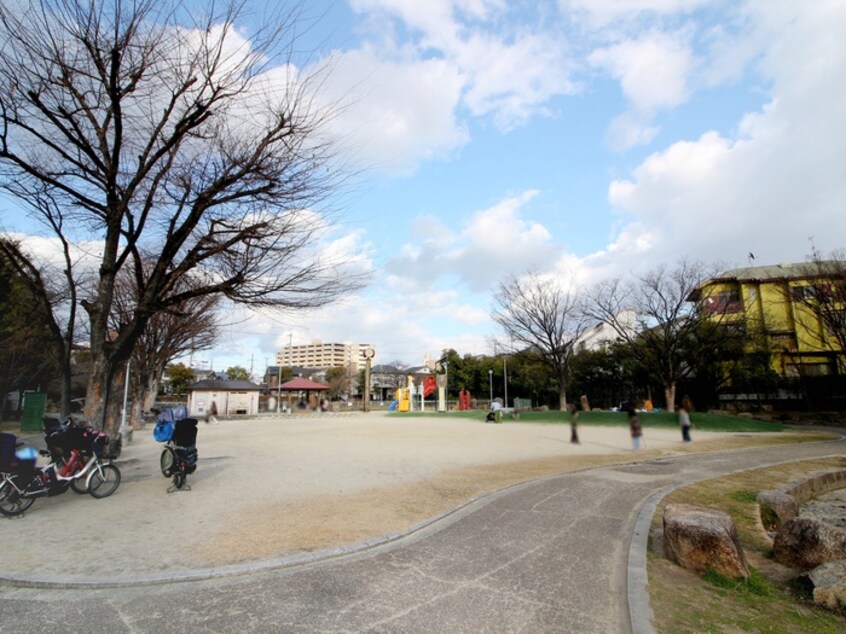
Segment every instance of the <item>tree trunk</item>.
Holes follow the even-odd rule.
[[[562,388],[559,393],[559,409],[563,412],[567,411],[568,406],[567,401],[565,390]]]
[[[102,359],[93,365],[87,389],[85,415],[91,425],[96,429],[104,431],[113,437],[117,434],[120,424],[123,401],[123,389],[125,374],[125,363],[119,365],[117,370],[107,359]]]
[[[62,362],[60,366],[60,375],[59,379],[60,383],[60,414],[63,418],[69,416],[71,413],[71,378],[72,374],[71,367]]]
[[[130,423],[133,429],[141,429],[144,412],[149,412],[154,405],[158,392],[158,381],[152,376],[139,376],[136,381],[132,383],[132,405],[131,410]]]
[[[665,383],[664,390],[666,402],[666,410],[669,412],[675,412],[675,406],[676,384],[675,380],[668,383]]]

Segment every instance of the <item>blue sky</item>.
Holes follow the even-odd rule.
[[[838,34],[846,31],[846,5],[836,2],[661,0],[578,0],[553,2],[355,0],[333,4],[311,35],[336,60],[334,86],[340,92],[356,82],[357,106],[346,121],[361,129],[359,152],[367,172],[346,201],[345,220],[368,255],[376,283],[368,291],[307,317],[251,318],[256,368],[287,342],[348,340],[373,343],[379,363],[401,360],[412,365],[448,346],[463,353],[491,353],[498,331],[490,319],[493,291],[501,277],[534,269],[555,271],[584,285],[688,257],[729,266],[746,265],[750,251],[758,264],[805,260],[813,243],[825,252],[844,246],[844,127],[841,113],[846,111],[846,48]],[[226,344],[214,351],[216,368],[229,358]]]
[[[686,257],[729,266],[745,266],[752,251],[756,265],[805,260],[813,243],[825,253],[846,246],[846,124],[846,5],[840,0],[536,0],[350,0],[305,3],[307,17],[320,15],[300,44],[311,56],[303,64],[329,61],[325,97],[349,104],[332,129],[344,134],[340,147],[360,173],[336,202],[342,213],[338,234],[373,278],[373,285],[333,306],[308,314],[234,311],[216,349],[194,355],[217,369],[239,364],[260,373],[288,341],[352,341],[373,344],[377,362],[417,364],[448,346],[462,353],[493,353],[493,339],[500,334],[490,318],[493,292],[500,278],[535,268],[587,285]],[[247,39],[255,26],[245,19],[240,32]]]

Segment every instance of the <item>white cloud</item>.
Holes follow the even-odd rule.
[[[692,67],[692,53],[684,35],[654,32],[634,40],[628,40],[594,51],[589,57],[590,63],[605,69],[620,82],[624,94],[635,110],[644,113],[651,113],[659,109],[674,107],[684,102],[688,95],[688,76]]]
[[[25,253],[29,254],[38,265],[44,268],[45,278],[48,282],[54,278],[61,284],[64,279],[64,271],[67,266],[64,257],[63,245],[58,238],[27,234],[18,232],[3,232],[2,236],[20,243]],[[72,263],[78,274],[92,274],[97,271],[104,246],[101,241],[82,241],[77,243],[69,243],[69,250]]]
[[[465,80],[455,66],[442,60],[417,58],[413,54],[398,52],[398,59],[387,59],[369,47],[335,54],[330,63],[331,72],[323,88],[323,94],[342,104],[341,112],[329,123],[329,131],[341,144],[341,148],[359,164],[401,172],[412,172],[421,161],[447,156],[468,141],[467,129],[457,120],[456,112]]]
[[[616,151],[623,151],[635,146],[649,144],[658,132],[658,128],[642,118],[628,112],[617,116],[611,123],[606,134],[606,142],[610,148]]]
[[[486,291],[505,275],[534,266],[547,266],[555,259],[557,248],[548,229],[536,222],[525,219],[522,214],[523,210],[539,193],[531,190],[516,196],[506,198],[489,208],[473,213],[465,225],[456,233],[433,233],[434,237],[425,236],[423,243],[404,250],[404,254],[389,261],[387,268],[390,273],[406,278],[412,283],[422,283],[423,279],[447,277],[457,279],[459,284],[473,291]]]
[[[689,78],[694,66],[694,57],[686,34],[654,31],[634,39],[628,39],[593,51],[587,59],[590,64],[607,72],[620,82],[621,89],[632,110],[615,118],[608,130],[606,137],[608,145],[618,151],[650,142],[658,132],[658,128],[652,124],[652,119],[659,111],[671,109],[685,102],[689,95]]]
[[[603,25],[616,20],[626,19],[636,14],[649,13],[666,15],[670,14],[689,13],[699,8],[713,3],[713,0],[558,0],[564,10],[570,10],[587,15],[592,22],[598,25]]]
[[[439,0],[423,3],[407,0],[354,0],[351,4],[356,11],[399,21],[404,27],[419,36],[416,46],[421,57],[427,59],[437,58],[453,66],[465,80],[461,103],[476,116],[492,116],[495,123],[501,130],[509,130],[524,124],[531,116],[545,113],[548,100],[557,95],[574,93],[577,89],[570,77],[574,67],[561,37],[525,25],[520,21],[517,9],[502,1],[474,0]],[[378,21],[378,36],[385,46],[384,19]],[[389,48],[382,53],[392,54]]]
[[[683,252],[710,261],[726,260],[737,263],[751,251],[765,263],[803,259],[809,250],[809,236],[823,251],[842,246],[846,225],[843,203],[846,198],[846,164],[842,159],[846,136],[841,114],[846,110],[846,43],[840,35],[846,30],[846,12],[833,1],[801,6],[790,3],[750,2],[749,10],[760,30],[753,37],[764,44],[762,68],[771,77],[773,98],[767,106],[742,118],[734,138],[710,131],[694,141],[679,141],[649,157],[633,171],[631,178],[613,182],[609,189],[609,201],[660,237],[660,247],[651,257]]]
[[[377,291],[350,297],[322,310],[293,314],[265,309],[257,313],[243,313],[234,331],[216,347],[216,353],[228,356],[221,367],[226,367],[250,355],[243,345],[244,337],[251,337],[263,364],[265,356],[273,363],[275,352],[284,350],[290,340],[295,346],[319,339],[325,342],[343,342],[370,343],[376,347],[376,363],[386,363],[398,359],[410,363],[421,363],[425,351],[436,353],[446,347],[454,347],[463,353],[485,351],[490,330],[482,327],[489,321],[488,311],[462,301],[458,294],[449,292],[383,293]],[[446,316],[465,331],[446,335],[433,324]]]

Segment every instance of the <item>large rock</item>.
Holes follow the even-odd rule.
[[[703,572],[710,568],[729,578],[748,578],[749,572],[745,554],[739,542],[736,528],[730,516],[722,512],[683,504],[669,504],[665,509],[663,517],[664,539],[664,549],[668,558],[683,567],[698,572]]]
[[[757,499],[760,509],[760,517],[765,529],[769,531],[775,531],[782,525],[789,520],[799,515],[799,505],[793,496],[781,491],[762,491],[757,495]]]
[[[832,609],[846,609],[846,560],[839,560],[818,566],[808,573],[800,577],[812,594],[813,600],[816,604]]]
[[[846,531],[811,518],[797,517],[784,523],[775,535],[773,549],[776,560],[783,564],[804,570],[811,569],[826,563],[846,558]]]

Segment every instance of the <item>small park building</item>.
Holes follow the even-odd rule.
[[[248,381],[226,380],[209,379],[195,383],[187,387],[188,395],[188,407],[190,415],[196,417],[204,417],[209,414],[226,415],[257,415],[259,408],[259,400],[260,386]]]

